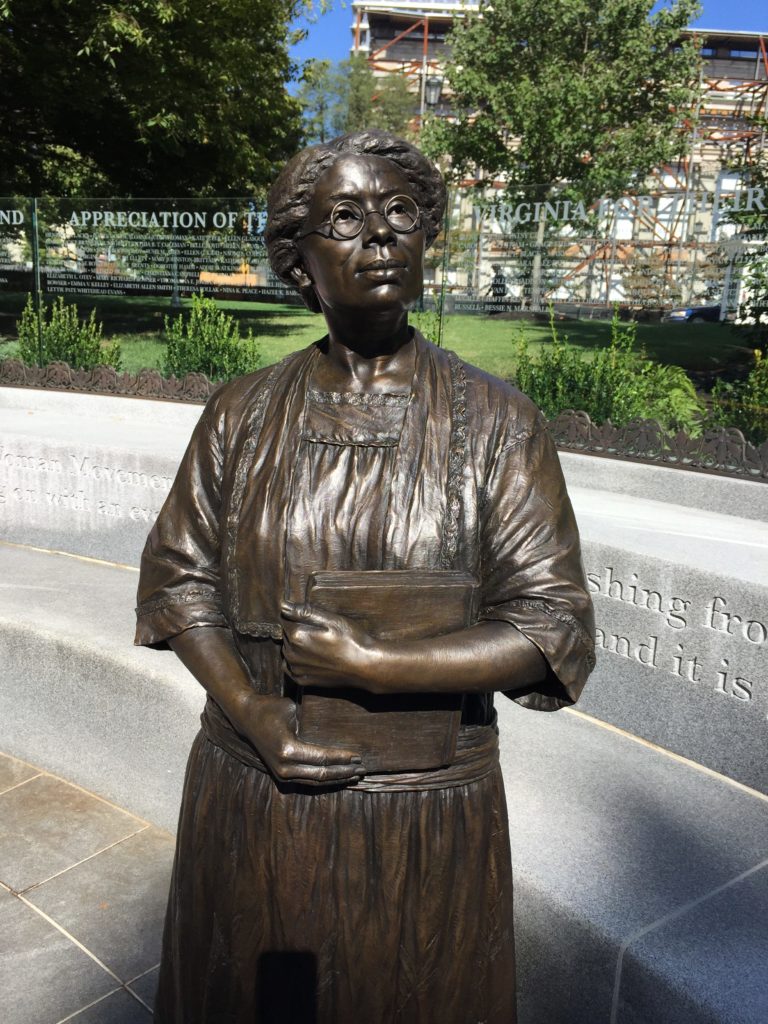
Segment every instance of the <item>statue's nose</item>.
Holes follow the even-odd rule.
[[[395,233],[381,212],[373,210],[367,212],[363,231],[364,239],[366,243],[374,242],[382,245],[395,239]]]

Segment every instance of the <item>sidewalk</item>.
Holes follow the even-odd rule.
[[[173,836],[74,785],[19,760],[0,753],[0,1021],[9,1024],[151,1024],[163,919],[174,847]]]

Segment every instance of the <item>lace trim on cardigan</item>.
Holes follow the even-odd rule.
[[[467,460],[467,447],[466,372],[463,364],[454,353],[448,352],[452,393],[451,407],[452,421],[446,487],[446,507],[444,515],[440,557],[440,568],[451,568],[455,561],[458,545],[463,473]],[[228,582],[233,622],[244,632],[263,627],[266,635],[279,639],[283,633],[274,633],[281,627],[267,623],[239,623],[239,596],[236,542],[238,512],[241,505],[249,472],[254,459],[268,403],[282,369],[296,356],[292,354],[285,358],[272,369],[255,403],[248,429],[249,435],[238,462],[226,520],[227,547],[230,553],[228,569]],[[381,394],[380,398],[394,398],[407,404],[411,397]],[[344,397],[341,393],[321,393],[309,388],[307,395],[322,394]]]
[[[219,595],[213,587],[195,587],[182,592],[142,603],[136,609],[137,616],[144,616],[174,605],[194,603],[202,599],[214,605],[217,611],[221,611],[221,600]]]
[[[461,496],[463,473],[467,459],[466,375],[464,365],[452,351],[449,355],[452,395],[452,420],[446,488],[446,507],[443,524],[443,534],[441,543],[440,562],[441,568],[452,568],[457,553],[459,530],[459,521],[462,505]]]
[[[272,395],[278,377],[288,362],[296,356],[292,353],[275,365],[266,380],[254,403],[250,421],[248,425],[248,435],[238,462],[228,508],[225,528],[228,556],[228,582],[231,617],[237,624],[239,613],[239,571],[236,555],[236,540],[239,515],[247,480],[256,452],[269,400]]]
[[[310,386],[307,391],[307,399],[320,404],[339,405],[349,405],[359,407],[382,407],[387,406],[391,407],[406,408],[410,401],[410,395],[385,393],[333,392],[320,391]]]
[[[399,437],[384,437],[377,439],[368,438],[360,440],[353,438],[347,438],[328,436],[323,436],[315,434],[306,434],[302,436],[302,440],[311,443],[319,443],[339,446],[342,447],[362,447],[385,448],[397,447],[399,443]]]
[[[508,602],[507,607],[526,607],[543,613],[556,619],[568,627],[582,644],[590,652],[594,652],[594,641],[590,634],[578,620],[569,613],[554,609],[545,602],[533,599],[514,599]],[[493,613],[493,607],[483,608],[482,616]]]
[[[278,624],[259,621],[248,621],[237,624],[238,632],[247,634],[252,637],[261,638],[270,638],[274,640],[281,640],[283,636],[283,632],[282,627]]]

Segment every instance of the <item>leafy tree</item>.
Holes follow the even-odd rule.
[[[457,118],[433,121],[427,134],[427,147],[433,155],[448,153],[458,174],[476,170],[487,179],[505,176],[510,191],[523,189],[541,199],[554,190],[588,202],[603,194],[614,195],[679,152],[686,131],[681,114],[692,106],[697,90],[700,58],[695,40],[680,41],[680,32],[699,11],[696,0],[678,0],[652,14],[653,0],[494,0],[477,14],[457,21],[449,39],[453,57],[446,70]]]
[[[335,135],[367,128],[381,128],[403,135],[408,135],[409,123],[416,113],[417,97],[410,91],[406,77],[401,74],[375,76],[364,55],[356,54],[334,66],[327,61],[309,61],[305,67],[303,81],[297,97],[302,105],[306,139],[311,142],[326,141]]]
[[[408,81],[404,74],[393,73],[382,77],[375,79],[375,91],[372,100],[372,116],[368,126],[387,129],[403,136],[411,135],[410,123],[417,112],[418,102],[417,95],[409,89]]]
[[[300,138],[300,106],[284,89],[294,70],[287,53],[289,25],[304,0],[37,0],[0,0],[0,133],[6,142],[0,169],[0,194],[39,193],[158,195],[240,194],[260,189],[272,178],[276,165],[295,150]]]
[[[374,126],[371,122],[373,111],[373,98],[375,91],[375,76],[363,54],[356,54],[339,64],[340,83],[339,96],[340,101],[336,113],[335,126],[342,131],[354,131]]]
[[[601,195],[616,195],[680,152],[689,127],[683,122],[697,95],[700,57],[695,40],[681,41],[680,32],[699,11],[697,0],[676,0],[651,15],[654,0],[496,0],[458,22],[449,38],[453,56],[446,70],[453,96],[454,119],[433,119],[425,133],[425,148],[434,156],[449,153],[455,175],[474,174],[482,180],[506,179],[509,196],[525,194],[528,200],[548,200],[558,196],[590,203]],[[531,248],[530,303],[535,309],[541,302],[545,220],[538,220],[535,247]]]
[[[338,91],[338,73],[331,62],[327,60],[308,60],[304,66],[301,85],[296,95],[302,109],[304,124],[304,133],[308,142],[325,142],[337,134],[334,124],[334,115],[339,102]]]

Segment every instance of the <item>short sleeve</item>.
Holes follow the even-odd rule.
[[[215,395],[204,411],[195,429],[166,501],[149,535],[142,555],[138,594],[136,644],[163,649],[168,647],[167,640],[191,627],[227,625],[222,608],[220,581],[220,527],[223,457],[223,445],[214,413]]]
[[[528,435],[509,437],[500,445],[488,475],[481,517],[482,581],[482,619],[510,622],[537,646],[548,663],[546,680],[522,691],[511,687],[506,693],[519,704],[537,710],[555,710],[576,701],[594,665],[594,618],[582,565],[578,531],[554,444],[543,420],[539,417]]]

